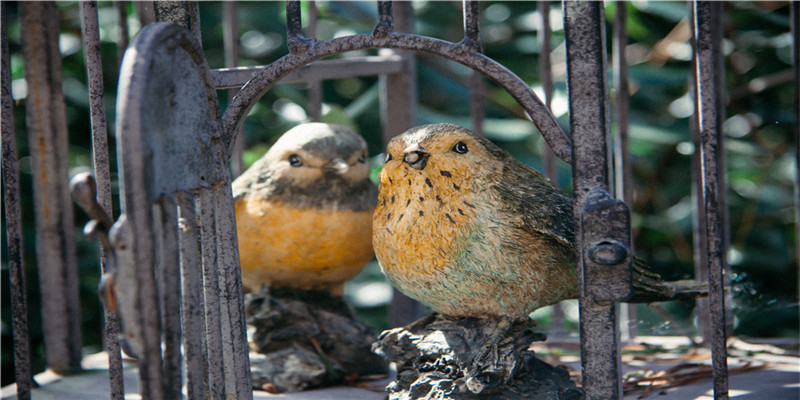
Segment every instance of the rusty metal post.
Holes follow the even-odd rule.
[[[0,24],[2,47],[2,76],[0,80],[2,84],[2,143],[2,176],[4,184],[3,193],[5,204],[5,219],[7,231],[9,280],[12,315],[12,331],[14,347],[14,365],[18,399],[26,400],[31,398],[31,390],[33,382],[31,369],[28,315],[26,295],[23,249],[23,238],[17,149],[11,88],[10,59],[7,32],[7,3],[3,1],[0,5]]]
[[[699,129],[702,140],[701,154],[702,158],[702,167],[703,195],[705,210],[704,228],[706,232],[706,252],[708,256],[709,304],[711,323],[711,344],[715,399],[728,399],[727,349],[726,345],[727,333],[724,285],[725,255],[726,251],[721,193],[724,188],[724,174],[720,161],[723,150],[721,130],[723,117],[720,113],[723,87],[723,79],[719,64],[722,60],[721,3],[694,1],[692,10],[694,14],[694,28],[696,35],[696,44],[695,48],[697,83],[695,105],[696,103]]]
[[[627,10],[626,1],[615,1],[616,9],[614,23],[613,48],[613,81],[615,86],[616,136],[614,142],[615,197],[622,200],[632,209],[633,203],[632,168],[628,146],[629,138],[628,130],[629,126],[629,86],[627,60],[625,51],[627,46],[627,32],[626,28]],[[624,340],[636,337],[636,304],[621,304],[621,334]],[[631,240],[631,253],[635,253],[635,245]]]
[[[202,47],[202,39],[200,27],[199,4],[197,1],[182,1],[165,0],[161,1],[154,1],[153,5],[155,21],[170,22],[189,29]]]
[[[403,71],[393,74],[381,75],[379,79],[381,84],[381,113],[384,143],[388,143],[390,139],[415,125],[417,100],[416,75],[416,56],[413,51],[401,50],[380,50],[389,51],[400,56],[405,64]],[[420,317],[422,308],[421,304],[392,287],[393,294],[390,306],[390,326],[402,326]],[[413,5],[409,2],[397,2],[393,10],[391,2],[384,2],[389,5],[388,10],[379,6],[384,22],[389,21],[397,32],[409,33],[413,31]]]
[[[463,43],[471,51],[482,53],[483,49],[480,33],[480,2],[473,0],[462,0],[463,17],[464,37]],[[476,70],[472,70],[470,77],[470,89],[471,93],[470,104],[470,112],[472,119],[473,126],[472,131],[481,136],[485,136],[484,127],[485,112],[484,109],[484,100],[486,96],[486,87],[482,74]]]
[[[34,191],[39,279],[42,292],[42,309],[47,365],[55,369],[79,369],[81,358],[81,313],[78,292],[78,276],[75,246],[72,204],[68,188],[68,137],[65,105],[62,91],[61,56],[58,46],[59,39],[57,7],[54,2],[24,2],[20,4],[21,15],[21,32],[28,90],[26,113],[31,154],[34,172]]]
[[[175,193],[175,197],[178,209],[177,229],[179,234],[179,254],[181,281],[181,314],[183,337],[183,347],[186,358],[186,376],[187,398],[192,399],[204,397],[204,366],[207,360],[203,355],[203,348],[202,343],[204,327],[203,319],[204,307],[202,288],[202,273],[199,246],[199,233],[195,211],[195,198],[189,191],[182,190]]]
[[[622,377],[616,301],[625,301],[632,293],[629,213],[624,203],[612,197],[610,190],[612,179],[609,169],[609,137],[607,102],[605,32],[603,2],[566,1],[564,5],[565,33],[567,49],[568,82],[573,146],[573,173],[579,289],[583,377],[583,387],[586,399],[622,399]]]
[[[111,196],[110,171],[105,110],[101,51],[100,46],[97,1],[91,1],[81,2],[82,28],[91,114],[93,167],[97,193],[97,201],[107,215],[113,219]],[[110,395],[111,399],[122,399],[124,395],[124,384],[122,374],[122,361],[118,336],[120,332],[120,323],[116,312],[111,310],[104,310],[105,326],[105,344],[109,359],[109,375]],[[100,257],[100,269],[102,274],[108,272],[108,259],[109,255],[105,253],[102,246],[98,246]],[[127,29],[122,36],[127,43]]]
[[[128,3],[125,1],[117,1],[116,3],[118,19],[117,24],[120,31],[120,36],[117,45],[117,62],[121,63],[124,53],[128,46],[129,42],[129,27],[127,19],[127,9]]]
[[[793,62],[793,72],[794,88],[795,94],[800,94],[800,38],[800,3],[796,2],[792,2],[790,7],[791,19],[791,29],[793,40],[792,46]],[[794,107],[795,123],[794,127],[795,131],[795,179],[794,183],[796,232],[800,232],[800,96],[795,95]],[[796,233],[796,259],[798,263],[798,269],[800,272],[800,234]],[[798,282],[798,299],[800,299],[800,279]]]
[[[312,121],[317,122],[321,121],[322,115],[322,80],[313,80],[309,82],[308,105],[309,112]],[[318,12],[316,1],[313,1],[308,4],[309,10],[309,22],[308,31],[310,37],[316,39],[317,32]]]
[[[416,56],[413,51],[403,50],[392,50],[397,54],[401,56],[405,64],[403,71],[393,74],[389,74],[380,77],[382,98],[381,114],[383,123],[383,131],[384,143],[388,143],[391,138],[416,125],[417,90],[416,85]],[[413,5],[409,2],[397,2],[389,17],[393,18],[394,31],[404,33],[409,33],[413,31]]]
[[[223,13],[223,41],[225,64],[226,67],[234,67],[238,65],[239,61],[239,37],[237,7],[236,2],[232,1],[227,1],[222,3]],[[232,176],[237,177],[244,171],[244,166],[242,157],[245,147],[244,135],[240,133],[234,140],[233,152],[231,158],[231,168]],[[228,97],[230,99],[236,94],[236,90],[230,90]]]
[[[537,35],[537,40],[540,46],[539,61],[539,76],[544,94],[544,103],[547,109],[552,111],[552,100],[554,87],[550,54],[552,50],[551,40],[550,11],[550,1],[539,1],[537,4],[537,9],[540,19],[540,25],[541,29]],[[551,323],[549,334],[550,338],[563,338],[565,335],[564,324],[564,312],[561,303],[557,303],[552,306]],[[543,163],[546,176],[556,185],[558,181],[558,177],[556,165],[556,159],[552,149],[545,142],[543,150]]]

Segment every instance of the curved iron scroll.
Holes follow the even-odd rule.
[[[555,154],[567,163],[571,163],[572,159],[571,139],[559,126],[554,116],[524,81],[505,67],[479,52],[473,40],[466,38],[459,43],[455,43],[429,37],[411,34],[391,32],[391,7],[386,7],[386,2],[379,2],[380,19],[372,34],[361,34],[335,38],[320,42],[301,36],[299,25],[299,7],[295,10],[296,2],[289,1],[287,5],[288,45],[290,53],[272,63],[251,78],[234,97],[223,115],[223,137],[230,155],[234,140],[244,122],[244,118],[257,100],[267,92],[273,85],[293,71],[311,62],[340,53],[358,50],[381,48],[393,48],[435,54],[459,63],[480,72],[506,90],[524,108]]]

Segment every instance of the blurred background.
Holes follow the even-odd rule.
[[[727,111],[724,126],[728,164],[732,320],[734,336],[757,338],[798,338],[798,277],[792,182],[794,175],[792,106],[795,96],[791,79],[789,8],[787,1],[726,2],[724,23]],[[626,6],[629,43],[626,50],[631,84],[630,150],[634,176],[633,227],[636,252],[667,280],[693,278],[691,160],[694,149],[689,131],[689,118],[694,109],[688,91],[692,51],[689,41],[688,8],[685,2],[606,2],[607,19],[612,22],[616,7]],[[540,20],[535,2],[481,2],[484,53],[512,70],[542,96],[538,65]],[[25,263],[34,361],[43,362],[30,161],[25,126],[25,84],[17,8],[11,3],[8,24],[24,224]],[[64,90],[69,127],[71,175],[91,169],[90,117],[78,2],[59,2],[60,49],[63,58]],[[439,57],[419,53],[417,66],[419,99],[417,123],[453,122],[469,128],[469,69]],[[323,81],[323,120],[351,126],[368,141],[375,177],[383,160],[377,77]],[[245,166],[253,162],[288,128],[311,119],[306,108],[309,84],[280,84],[268,92],[251,111],[244,127]],[[519,105],[503,90],[487,81],[485,135],[523,161],[543,171],[542,155],[546,145]],[[288,53],[285,42],[285,11],[283,2],[243,2],[238,5],[240,66],[265,65]],[[79,232],[87,221],[83,211],[74,211],[81,283],[84,346],[87,353],[102,351],[102,307],[96,294],[99,277],[97,246]],[[378,331],[389,328],[387,308],[393,294],[374,260],[346,288],[346,296],[361,317]],[[371,31],[378,17],[375,2],[331,1],[318,3],[320,17],[317,34],[318,40]],[[116,84],[120,50],[117,7],[109,2],[98,2],[109,143],[113,158]],[[693,302],[672,302],[656,308],[638,304],[635,325],[640,335],[696,335],[697,331]],[[457,42],[463,37],[460,2],[414,1],[415,33]],[[553,112],[564,129],[569,130],[561,3],[551,3],[552,57],[555,85]],[[211,69],[224,67],[221,2],[200,2],[203,47]],[[2,370],[12,369],[8,260],[2,259]],[[564,302],[566,333],[577,337],[577,304]],[[558,185],[567,192],[571,190],[570,167],[558,160]],[[534,313],[541,332],[550,329],[550,307]],[[140,28],[135,6],[127,4],[131,38]],[[6,255],[5,221],[3,217],[2,253]],[[116,185],[116,161],[112,158],[112,185]],[[219,91],[223,110],[230,94]],[[13,374],[2,374],[3,386],[13,380]]]

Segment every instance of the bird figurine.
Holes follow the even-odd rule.
[[[491,142],[462,127],[450,124],[434,124],[414,128],[392,139],[387,147],[385,164],[380,174],[380,188],[377,207],[373,219],[373,241],[377,258],[387,279],[402,292],[442,314],[457,317],[498,317],[514,321],[525,320],[533,310],[578,296],[573,206],[571,198],[559,190],[540,172],[520,162]],[[638,259],[634,264],[634,291],[648,300],[673,298],[686,293],[681,285],[661,281],[658,275],[647,271]]]
[[[347,127],[323,123],[306,123],[295,127],[283,134],[263,157],[258,160],[232,183],[243,285],[252,290],[257,290],[263,285],[310,290],[326,290],[335,295],[342,293],[343,283],[358,273],[374,256],[371,239],[372,215],[377,199],[377,188],[369,178],[369,166],[366,143],[363,138]]]

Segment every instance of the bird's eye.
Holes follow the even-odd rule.
[[[391,154],[387,153],[384,161],[384,164],[392,159]]]
[[[456,143],[452,149],[452,151],[453,151],[460,154],[464,154],[468,152],[468,148],[464,142],[460,141]]]
[[[358,159],[358,162],[361,163],[365,163],[366,159],[366,152],[362,152]]]
[[[299,156],[296,154],[291,154],[288,159],[289,162],[292,167],[299,167],[303,165],[302,161],[301,161]]]

